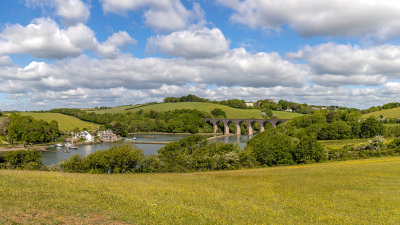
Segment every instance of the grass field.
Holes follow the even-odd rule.
[[[226,112],[227,118],[234,119],[245,119],[249,118],[262,119],[261,111],[257,109],[238,109],[222,105],[210,103],[194,102],[180,102],[178,103],[163,103],[139,107],[135,106],[120,106],[111,109],[92,111],[98,113],[106,113],[104,112],[112,113],[132,111],[135,112],[141,109],[146,112],[152,110],[160,112],[179,109],[196,109],[200,111],[210,113],[214,108],[219,108]],[[303,115],[301,114],[288,112],[278,111],[274,111],[275,115],[282,119],[290,119]],[[125,109],[135,108],[130,110]]]
[[[31,116],[36,119],[42,119],[49,122],[52,120],[54,120],[58,122],[60,131],[71,131],[78,127],[81,129],[86,128],[90,129],[88,130],[94,129],[100,127],[100,125],[94,123],[83,121],[75,117],[70,116],[57,113],[41,113],[25,112],[21,112],[21,115],[26,116]]]
[[[385,119],[386,118],[400,118],[400,107],[396,108],[390,109],[388,109],[374,112],[365,114],[361,117],[366,118],[373,116],[377,118],[381,116],[379,115],[383,115]]]
[[[321,143],[324,147],[327,147],[337,149],[344,147],[345,145],[356,146],[363,144],[368,144],[369,141],[373,139],[345,139],[343,140],[321,140],[317,142]],[[385,138],[385,144],[387,144],[393,140],[393,138]]]
[[[371,159],[287,167],[281,167],[235,171],[192,173],[100,175],[61,173],[57,172],[39,172],[0,170],[0,223],[73,224],[116,224],[120,223],[143,224],[344,224],[397,224],[400,220],[400,157],[388,157]]]

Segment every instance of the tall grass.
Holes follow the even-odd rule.
[[[94,175],[51,172],[39,172],[0,170],[0,224],[23,221],[38,221],[42,223],[88,223],[100,217],[100,223],[113,223],[122,222],[137,224],[343,224],[397,224],[400,220],[400,157],[385,158],[328,163],[288,167],[281,167],[234,171],[193,173]],[[21,219],[15,215],[23,215]]]

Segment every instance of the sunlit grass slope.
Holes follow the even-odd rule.
[[[152,110],[159,112],[180,109],[196,109],[200,111],[210,113],[214,108],[219,108],[226,112],[227,118],[238,119],[245,119],[249,118],[262,119],[261,111],[257,109],[238,109],[223,105],[215,104],[211,103],[195,102],[181,102],[177,103],[163,103],[143,106],[141,107],[137,105],[135,106],[123,106],[117,107],[110,109],[94,111],[94,112],[99,113],[109,112],[110,113],[122,112],[133,111],[135,112],[142,109],[146,112]],[[278,111],[274,111],[275,115],[282,119],[291,119],[302,115],[302,114],[287,112]]]
[[[93,220],[100,224],[123,222],[135,224],[344,224],[397,224],[400,220],[400,157],[374,159],[317,164],[302,166],[282,167],[235,171],[192,173],[102,175],[76,174],[52,172],[37,172],[0,170],[0,223],[9,223],[29,220],[38,224],[47,223],[86,224]]]
[[[42,119],[49,122],[52,120],[54,120],[58,122],[60,131],[66,131],[64,130],[70,131],[74,130],[77,127],[81,129],[86,128],[90,129],[89,130],[98,128],[101,125],[93,123],[84,121],[83,121],[75,117],[57,113],[40,113],[26,112],[22,112],[21,115],[26,116],[31,116],[36,119]]]
[[[379,115],[383,115],[384,118],[400,118],[400,107],[396,108],[390,109],[388,109],[374,112],[365,114],[361,117],[366,118],[373,116],[377,118],[381,116]]]

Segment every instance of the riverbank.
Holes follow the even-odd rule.
[[[21,146],[14,146],[16,147],[8,146],[0,146],[0,152],[8,152],[13,151],[26,150],[33,149],[39,151],[49,151],[48,148],[48,146],[25,146],[27,147]]]

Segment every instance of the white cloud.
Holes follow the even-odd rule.
[[[105,13],[112,13],[123,14],[129,11],[135,11],[144,10],[144,21],[146,25],[157,31],[171,31],[183,29],[194,21],[203,19],[204,14],[199,5],[195,3],[192,10],[188,10],[183,5],[180,0],[111,0],[101,0],[102,7]]]
[[[148,52],[160,52],[170,56],[173,56],[189,58],[206,58],[213,57],[221,55],[225,53],[229,50],[229,42],[218,28],[214,28],[210,29],[206,27],[201,27],[203,28],[198,28],[174,32],[168,35],[158,35],[158,36],[149,38],[146,48]]]
[[[27,5],[31,7],[35,7],[39,6],[43,8],[48,8],[55,9],[54,13],[62,18],[65,23],[69,25],[73,25],[79,23],[84,23],[89,19],[90,13],[89,7],[80,0],[26,0]]]
[[[387,80],[400,78],[400,46],[388,45],[384,45],[362,48],[356,45],[347,45],[332,43],[327,43],[312,47],[308,46],[297,52],[287,54],[288,57],[300,59],[304,59],[310,67],[314,75],[311,77],[311,81],[326,86],[359,85],[383,85]]]
[[[230,18],[233,22],[246,25],[252,28],[270,29],[279,31],[282,27],[287,25],[291,27],[303,36],[316,36],[321,35],[326,36],[359,37],[370,36],[381,40],[399,36],[400,28],[400,6],[396,0],[353,0],[349,1],[337,0],[324,1],[316,0],[282,0],[278,1],[272,0],[217,0],[222,5],[230,8],[235,11]]]
[[[29,54],[36,58],[56,59],[60,59],[68,57],[75,57],[80,55],[85,50],[95,52],[109,57],[114,56],[119,53],[118,47],[130,43],[134,43],[134,40],[125,32],[120,32],[112,35],[108,40],[103,43],[98,43],[94,33],[90,28],[83,24],[77,24],[66,29],[60,28],[58,24],[53,20],[49,18],[39,18],[33,20],[30,24],[25,27],[19,24],[9,25],[0,33],[0,55],[13,54]]]
[[[135,44],[138,42],[130,36],[127,32],[123,31],[119,31],[118,33],[115,33],[111,36],[104,42],[98,46],[98,52],[104,57],[115,57],[119,54],[121,53],[118,47],[122,47],[128,44]]]
[[[41,62],[33,62],[27,66],[22,68],[16,65],[10,66],[0,66],[0,91],[11,94],[39,95],[44,97],[40,102],[45,102],[46,96],[50,97],[52,95],[43,95],[39,93],[63,93],[69,90],[74,90],[78,89],[103,92],[107,90],[114,90],[121,88],[129,92],[140,93],[147,96],[155,96],[161,93],[172,91],[171,87],[184,87],[183,92],[195,92],[199,89],[191,88],[192,83],[208,92],[205,88],[209,85],[227,86],[270,87],[279,86],[283,87],[304,86],[308,71],[306,66],[293,64],[280,58],[278,54],[269,54],[265,53],[251,54],[242,49],[235,49],[221,56],[210,59],[191,59],[179,58],[175,59],[155,58],[147,58],[141,59],[128,55],[120,54],[113,58],[94,59],[84,55],[74,58],[60,60],[52,64]],[[75,101],[71,97],[63,100],[68,101]]]

